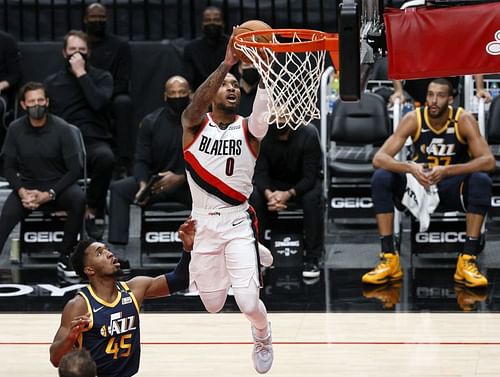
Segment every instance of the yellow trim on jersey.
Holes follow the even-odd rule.
[[[104,300],[97,296],[90,285],[88,287],[90,293],[96,301],[105,306],[110,307],[114,307],[120,302],[121,298],[121,291],[118,290],[116,299],[112,302],[111,303]]]
[[[412,136],[412,141],[414,142],[418,141],[419,138],[421,134],[422,125],[422,121],[421,116],[420,107],[418,107],[416,108],[417,120],[417,129],[415,134],[413,138]]]
[[[466,142],[462,137],[460,134],[458,126],[459,122],[459,117],[462,112],[463,108],[459,107],[458,106],[457,111],[454,119],[455,121],[454,128],[457,139],[461,144],[466,144]]]
[[[128,286],[126,282],[120,282],[120,283],[124,289],[128,292],[134,303],[138,313],[140,312],[140,307],[134,294]]]
[[[87,312],[90,313],[90,322],[88,326],[83,332],[86,332],[91,330],[93,326],[93,311],[92,307],[88,298],[83,292],[79,291],[78,293],[82,296],[86,303],[87,308]],[[89,287],[90,290],[90,284],[88,287]]]
[[[424,109],[424,115],[427,126],[436,134],[438,135],[446,132],[450,123],[452,114],[454,109],[450,106],[448,106],[449,113],[448,115],[448,119],[446,122],[439,131],[433,128],[429,120],[428,115],[428,108],[427,105]]]

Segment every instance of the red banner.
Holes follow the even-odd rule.
[[[489,3],[479,5],[432,8],[420,7],[403,10],[387,8],[384,15],[387,39],[388,53],[388,74],[391,79],[410,79],[464,75],[468,74],[491,73],[500,73],[500,3]]]

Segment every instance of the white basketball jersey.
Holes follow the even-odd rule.
[[[247,120],[241,116],[237,116],[234,122],[223,130],[212,120],[210,112],[208,113],[192,143],[184,149],[184,156],[186,164],[187,177],[192,197],[194,208],[207,209],[219,209],[239,205],[247,201],[253,190],[252,180],[255,166],[256,156],[248,140]]]

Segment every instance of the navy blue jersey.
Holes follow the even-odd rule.
[[[434,129],[429,122],[427,107],[420,107],[416,109],[418,121],[418,127],[416,133],[412,139],[413,143],[413,149],[412,160],[418,163],[429,163],[431,166],[457,164],[466,162],[470,160],[467,143],[460,134],[458,128],[458,120],[463,109],[461,107],[453,108],[450,105],[448,119],[445,125],[439,130]]]
[[[83,287],[79,293],[86,301],[88,310],[91,314],[91,321],[87,330],[81,333],[77,341],[80,348],[88,349],[97,365],[97,377],[127,377],[135,375],[139,369],[140,351],[140,336],[139,307],[135,297],[125,282],[117,282],[118,293],[114,303],[106,302],[97,296],[90,285]]]

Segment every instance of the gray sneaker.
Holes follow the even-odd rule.
[[[255,329],[252,325],[252,333],[254,341],[254,347],[252,356],[255,368],[257,372],[262,374],[267,373],[270,369],[272,365],[273,361],[273,353],[272,340],[271,325],[272,324],[268,323],[269,333],[266,337],[262,339],[257,337],[255,333]]]

